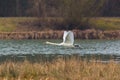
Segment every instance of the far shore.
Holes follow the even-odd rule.
[[[62,39],[64,30],[47,30],[43,31],[31,31],[17,32],[0,32],[0,39],[16,39],[14,40],[21,39]],[[107,31],[99,30],[92,29],[88,29],[86,30],[72,30],[74,33],[75,38],[78,39],[120,39],[120,30],[111,30],[109,31],[105,30]]]

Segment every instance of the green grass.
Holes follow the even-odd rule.
[[[0,18],[0,31],[8,31],[6,32],[14,30],[15,28],[16,23],[13,23],[15,22],[8,18]]]
[[[104,30],[120,30],[120,18],[118,17],[105,17],[107,18],[103,17],[99,17],[101,18],[94,18],[90,19],[90,23],[92,28]]]
[[[26,22],[24,23],[31,22],[37,20],[37,18],[31,18],[27,17],[29,18],[23,17],[6,17],[4,18],[0,18],[0,31],[3,32],[11,32],[16,30],[16,29],[20,28],[21,25],[21,27],[24,26],[20,24],[22,23]]]
[[[35,32],[35,30],[39,30],[40,29],[39,22],[43,23],[41,22],[44,20],[34,17],[0,17],[0,32],[9,32],[20,31],[18,30],[24,31],[26,28],[26,30],[33,29]],[[90,20],[90,24],[91,26],[90,27],[92,28],[104,30],[120,30],[120,18],[118,17],[98,17],[96,18],[91,18]],[[47,25],[48,26],[43,27],[46,28],[50,28],[50,29],[54,28],[54,26],[50,26],[55,23],[57,25],[62,24],[63,19],[61,18],[46,18],[45,21]],[[41,29],[43,29],[42,27]]]
[[[34,30],[32,31],[43,29],[43,26],[42,29],[40,25],[44,20],[48,26],[47,27],[50,27],[49,25],[54,22],[59,21],[59,22],[63,20],[64,19],[58,18],[51,18],[49,17],[45,19],[34,17],[0,17],[0,32],[6,32],[19,31],[17,32],[22,31],[24,31],[29,30],[27,31],[32,30]],[[46,26],[44,27],[46,28]],[[50,26],[52,27],[54,26]]]

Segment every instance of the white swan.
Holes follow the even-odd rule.
[[[74,45],[74,35],[72,31],[64,31],[63,40],[63,42],[61,43],[56,43],[48,42],[47,40],[46,44],[56,45],[60,46],[73,47],[81,47],[78,45]]]

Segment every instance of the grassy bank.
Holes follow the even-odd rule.
[[[90,21],[91,27],[95,28],[95,29],[108,30],[120,30],[120,17],[101,17],[99,18],[91,18]]]
[[[13,63],[15,62],[7,62],[0,64],[0,79],[3,80],[119,80],[120,78],[119,73],[120,75],[120,64],[116,64],[116,63],[111,61],[108,63],[96,62],[98,61],[93,60],[90,62],[86,61],[88,60],[83,60],[83,61],[75,59],[76,58],[72,58],[68,60],[61,59],[57,59],[51,62],[47,62],[41,63],[43,62],[35,63],[31,63],[28,61]]]
[[[25,18],[25,17],[5,17],[6,18],[2,17],[2,18],[0,18],[0,30],[1,32],[12,32],[12,31],[21,30],[21,28],[23,28],[23,30],[26,29],[27,27],[25,27],[27,25],[29,26],[29,24],[33,23],[33,21],[36,21],[37,20],[38,21],[38,19],[37,18]],[[20,28],[20,27],[22,27]],[[25,28],[24,27],[25,27]]]
[[[57,26],[57,29],[61,29],[62,28],[64,23],[62,18],[46,18],[45,20],[33,17],[7,17],[3,18],[5,17],[2,18],[1,16],[0,21],[0,31],[3,32],[8,32],[23,31],[36,31],[45,30],[52,29],[56,29]],[[120,30],[120,18],[118,17],[112,17],[114,18],[106,17],[100,17],[98,18],[91,18],[89,24],[90,22],[90,27],[92,28],[106,30]],[[42,26],[43,22],[46,25]]]

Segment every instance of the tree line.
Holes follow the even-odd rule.
[[[109,17],[119,17],[120,15],[120,0],[0,0],[0,17],[37,17],[43,21],[39,21],[39,22],[37,26],[42,27],[49,26],[47,25],[51,26],[49,27],[54,26],[54,29],[75,29],[73,28],[80,29],[86,29],[91,27],[90,24],[90,18],[93,17],[104,17],[102,16]],[[45,20],[49,17],[53,17],[55,18],[55,20],[50,22]],[[62,22],[58,20],[57,22],[56,18],[61,17],[63,20]]]
[[[73,15],[75,12],[78,17],[77,13],[78,14],[82,14],[82,16],[106,16],[111,17],[120,16],[120,0],[0,0],[0,17],[8,17],[19,16],[17,17],[25,16],[27,17],[28,16],[32,17],[37,16],[41,17],[42,16],[46,17],[44,16],[51,17],[62,17],[67,15],[67,17],[69,12],[69,16]],[[88,12],[89,10],[89,14]],[[75,15],[74,16],[75,18]]]

